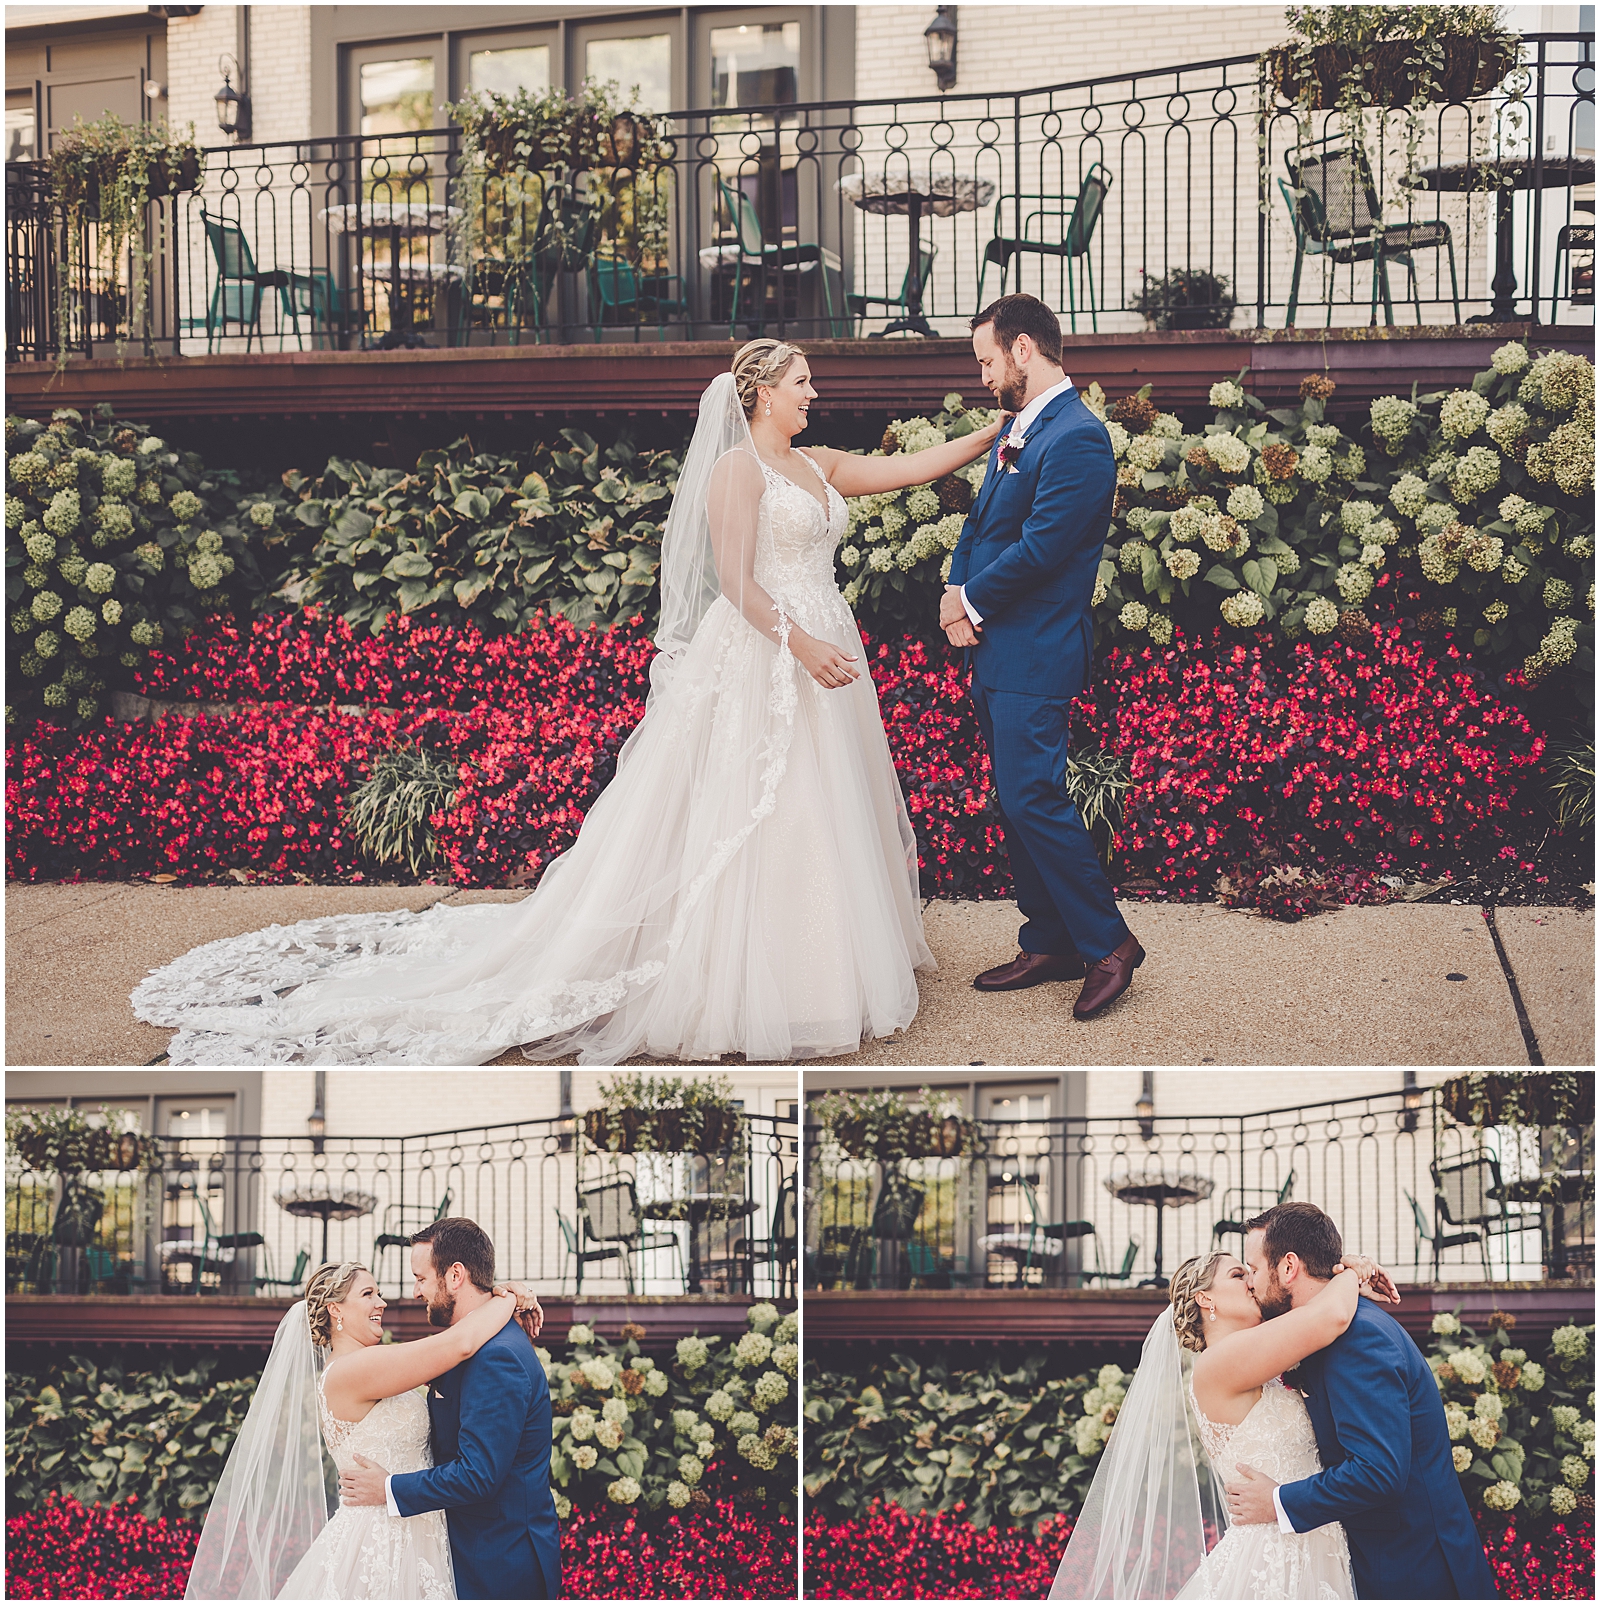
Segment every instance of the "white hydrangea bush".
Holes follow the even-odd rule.
[[[1334,387],[1318,375],[1307,380],[1299,407],[1271,410],[1246,390],[1243,374],[1212,385],[1208,401],[1215,415],[1198,434],[1167,433],[1147,388],[1115,404],[1108,423],[1119,464],[1116,506],[1099,569],[1093,602],[1098,636],[1126,644],[1167,645],[1177,628],[1200,635],[1221,627],[1243,633],[1269,625],[1290,638],[1332,631],[1351,607],[1341,593],[1361,589],[1361,582],[1336,583],[1339,561],[1377,570],[1400,529],[1379,515],[1383,487],[1368,480],[1366,451],[1326,417],[1325,401]],[[1341,515],[1346,506],[1359,509],[1356,519]]]
[[[798,1400],[792,1379],[798,1367],[797,1316],[761,1302],[746,1311],[747,1331],[731,1342],[719,1337],[686,1336],[660,1361],[642,1352],[646,1328],[624,1325],[618,1342],[607,1341],[586,1325],[572,1326],[560,1357],[539,1351],[551,1388],[553,1433],[551,1475],[560,1514],[607,1501],[657,1511],[683,1510],[729,1496],[791,1516],[796,1508]]]
[[[1510,342],[1494,351],[1489,368],[1475,376],[1469,388],[1414,397],[1410,402],[1385,396],[1371,403],[1372,431],[1396,460],[1388,511],[1400,528],[1400,551],[1417,554],[1424,598],[1419,618],[1425,629],[1458,628],[1478,657],[1525,694],[1553,677],[1592,706],[1594,627],[1587,600],[1594,582],[1594,367],[1585,356],[1558,351],[1535,355],[1521,342]],[[1409,417],[1405,431],[1398,425],[1402,407]]]
[[[981,459],[931,485],[852,499],[848,504],[849,524],[838,554],[838,571],[844,598],[853,608],[887,626],[927,627],[970,508],[982,484],[987,460]],[[986,427],[997,416],[991,409],[966,407],[959,393],[951,393],[935,417],[902,419],[889,423],[876,455],[920,451]]]
[[[1503,1514],[1517,1508],[1536,1516],[1547,1510],[1559,1516],[1573,1513],[1580,1494],[1592,1498],[1594,1422],[1591,1351],[1594,1327],[1566,1326],[1552,1333],[1547,1360],[1542,1364],[1513,1342],[1514,1317],[1495,1314],[1486,1340],[1452,1311],[1433,1315],[1428,1361],[1441,1395],[1453,1460],[1470,1505]]]
[[[73,408],[56,408],[48,423],[15,415],[6,417],[6,524],[9,621],[7,727],[41,718],[72,727],[104,716],[111,692],[157,647],[178,640],[207,613],[231,608],[241,585],[247,594],[261,588],[256,560],[239,520],[242,504],[234,474],[208,474],[195,454],[178,452],[160,438],[115,419],[104,404],[87,417]]]

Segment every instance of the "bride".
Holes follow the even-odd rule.
[[[270,1356],[211,1500],[185,1594],[185,1599],[455,1599],[456,1593],[444,1510],[398,1519],[382,1507],[338,1507],[330,1519],[322,1447],[342,1470],[360,1453],[396,1472],[430,1467],[428,1406],[420,1388],[471,1357],[533,1299],[515,1284],[497,1286],[492,1300],[445,1330],[413,1342],[383,1345],[382,1316],[386,1305],[371,1274],[358,1264],[322,1265],[306,1282],[306,1298],[292,1306],[280,1321]]]
[[[1312,1424],[1300,1394],[1283,1376],[1308,1356],[1330,1345],[1351,1323],[1360,1295],[1390,1300],[1394,1285],[1370,1260],[1350,1257],[1339,1264],[1326,1288],[1304,1305],[1264,1322],[1242,1261],[1220,1252],[1186,1261],[1172,1277],[1169,1306],[1155,1322],[1050,1592],[1051,1599],[1353,1599],[1355,1595],[1346,1532],[1337,1522],[1303,1534],[1281,1532],[1276,1525],[1228,1525],[1221,1489],[1243,1463],[1282,1484],[1315,1475],[1322,1469]],[[1207,1554],[1207,1529],[1222,1536]]]
[[[527,1058],[617,1064],[637,1054],[704,1060],[735,1052],[766,1061],[843,1054],[910,1025],[918,1004],[915,970],[934,967],[921,927],[916,848],[854,619],[835,582],[834,552],[847,526],[845,498],[896,490],[945,476],[986,452],[1001,424],[914,454],[869,457],[793,446],[817,392],[800,348],[767,338],[747,343],[705,393],[662,540],[660,625],[645,716],[620,752],[615,778],[591,808],[575,844],[520,903],[319,918],[206,944],[147,977],[131,998],[139,1019],[175,1029],[169,1063],[485,1063],[518,1044]]]

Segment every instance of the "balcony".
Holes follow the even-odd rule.
[[[632,164],[540,167],[520,179],[483,170],[456,129],[214,148],[198,190],[151,202],[145,232],[112,276],[94,222],[69,227],[37,165],[7,166],[8,348],[13,404],[45,406],[102,398],[150,416],[391,414],[690,410],[734,340],[763,332],[808,342],[832,411],[924,406],[974,382],[966,320],[1005,289],[1039,294],[1064,316],[1076,374],[1120,391],[1151,381],[1171,403],[1198,402],[1218,373],[1258,369],[1258,392],[1281,400],[1309,364],[1371,375],[1366,387],[1464,383],[1511,324],[1545,324],[1541,337],[1579,350],[1592,340],[1593,188],[1593,68],[1583,35],[1528,37],[1527,63],[1489,96],[1429,110],[1420,188],[1397,188],[1405,132],[1400,114],[1379,119],[1366,184],[1376,215],[1426,241],[1380,274],[1308,233],[1307,216],[1340,211],[1339,164],[1299,169],[1294,114],[1265,96],[1254,56],[1016,93],[680,112],[662,120],[662,143],[619,141]],[[1227,279],[1238,307],[1159,305],[1161,333],[1129,307],[1145,284],[1186,268]],[[908,330],[932,336],[886,348],[871,336]],[[72,359],[47,395],[43,385],[61,357]],[[1338,128],[1330,112],[1310,132]]]
[[[403,1338],[425,1334],[425,1312],[411,1300],[410,1235],[440,1214],[477,1220],[496,1244],[498,1276],[525,1281],[541,1295],[552,1340],[582,1321],[613,1337],[628,1320],[645,1324],[652,1346],[694,1333],[739,1335],[749,1303],[763,1298],[792,1305],[795,1293],[798,1130],[792,1121],[741,1113],[736,1137],[712,1153],[614,1153],[589,1141],[581,1120],[542,1120],[405,1137],[222,1137],[161,1140],[146,1165],[63,1176],[31,1169],[22,1154],[8,1149],[6,1176],[6,1288],[9,1341],[268,1347],[280,1316],[319,1262],[354,1260],[371,1268],[391,1306],[390,1326]]]
[[[1165,1281],[1182,1261],[1217,1248],[1240,1252],[1245,1221],[1282,1197],[1310,1200],[1334,1218],[1348,1247],[1377,1258],[1402,1286],[1401,1322],[1419,1335],[1439,1310],[1508,1311],[1532,1334],[1590,1316],[1593,1308],[1594,1238],[1593,1127],[1479,1129],[1455,1124],[1431,1089],[1210,1118],[1051,1119],[977,1122],[978,1143],[943,1142],[968,1151],[914,1158],[860,1155],[860,1140],[811,1125],[805,1133],[805,1281],[808,1336],[814,1340],[959,1340],[1002,1332],[1022,1340],[1141,1339],[1166,1298]]]

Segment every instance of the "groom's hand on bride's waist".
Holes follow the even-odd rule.
[[[341,1471],[339,1482],[341,1503],[348,1506],[383,1506],[387,1504],[386,1485],[388,1474],[385,1468],[376,1465],[358,1453],[354,1457],[359,1466]]]
[[[1235,1480],[1225,1484],[1227,1506],[1230,1522],[1245,1524],[1276,1524],[1278,1519],[1273,1493],[1277,1485],[1269,1478],[1244,1463],[1239,1463]]]

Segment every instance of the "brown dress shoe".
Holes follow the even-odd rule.
[[[1136,938],[1130,935],[1119,947],[1090,967],[1086,981],[1074,1006],[1074,1017],[1080,1020],[1088,1020],[1101,1012],[1128,989],[1135,969],[1144,961],[1146,954]]]
[[[1064,955],[1042,955],[1021,951],[1015,960],[982,972],[974,980],[973,985],[978,991],[993,992],[1025,989],[1045,982],[1080,979],[1087,973],[1084,961],[1075,951]]]

